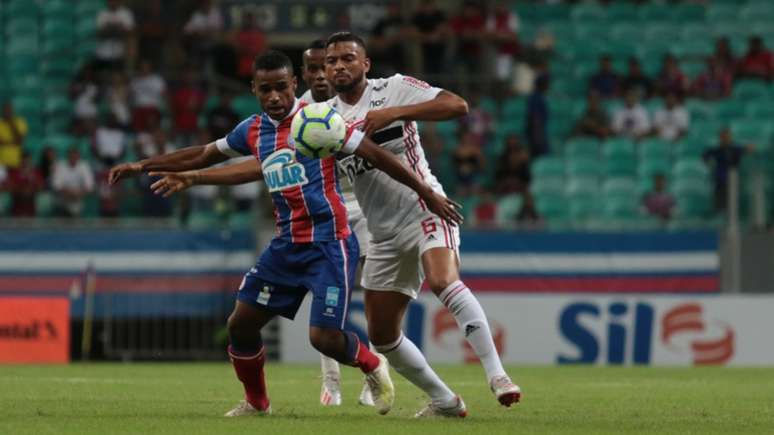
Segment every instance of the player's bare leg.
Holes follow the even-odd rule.
[[[422,256],[422,264],[425,272],[427,283],[433,292],[448,309],[453,316],[466,339],[480,360],[485,371],[490,388],[501,404],[508,407],[520,400],[521,392],[519,386],[513,383],[505,372],[496,349],[486,316],[479,302],[467,286],[460,280],[459,271],[459,260],[456,252],[450,248],[441,247],[427,250]]]
[[[389,375],[389,365],[384,356],[371,352],[367,346],[363,344],[353,332],[335,329],[312,326],[309,331],[310,342],[319,352],[344,364],[359,368],[366,376],[366,380],[373,394],[375,406],[380,414],[386,414],[391,409],[394,399],[394,388]]]
[[[228,417],[271,414],[271,408],[264,375],[265,352],[260,331],[275,315],[265,310],[237,301],[234,309],[228,320],[228,327],[230,342],[228,352],[237,376],[244,386],[245,398],[233,409],[224,415]]]
[[[365,290],[365,308],[368,326],[369,338],[375,349],[384,355],[390,363],[401,375],[430,396],[431,403],[428,407],[435,409],[446,409],[457,404],[462,404],[455,416],[463,417],[467,414],[464,405],[461,401],[438,376],[429,365],[424,356],[414,344],[402,334],[401,326],[410,298],[402,293],[387,291],[375,291]]]

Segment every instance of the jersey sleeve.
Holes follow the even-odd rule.
[[[348,126],[347,133],[345,138],[344,143],[340,151],[345,154],[353,154],[360,144],[365,136],[365,133],[361,130],[352,126]]]
[[[252,155],[251,149],[248,142],[248,135],[250,126],[255,122],[255,116],[251,116],[241,122],[227,135],[223,138],[216,140],[216,146],[220,152],[230,157],[236,157]]]
[[[433,99],[444,89],[435,87],[423,81],[410,76],[406,76],[401,74],[396,74],[389,78],[389,87],[394,99],[394,105],[409,105],[422,103]]]

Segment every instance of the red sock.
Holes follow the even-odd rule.
[[[356,365],[360,368],[363,373],[369,373],[376,369],[380,362],[379,358],[375,354],[371,352],[367,346],[360,342],[357,354],[355,360]]]
[[[228,351],[234,370],[238,378],[243,384],[245,391],[245,397],[248,403],[259,410],[265,410],[269,407],[269,402],[264,375],[265,349],[262,347],[258,353],[253,355],[245,355],[237,353],[230,345]]]

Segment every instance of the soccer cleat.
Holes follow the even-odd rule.
[[[439,417],[456,418],[463,418],[467,416],[467,412],[465,404],[460,396],[456,396],[455,402],[452,406],[446,407],[438,406],[431,401],[428,405],[415,414],[415,418]]]
[[[339,377],[333,374],[326,374],[323,379],[323,380],[320,398],[320,403],[324,406],[338,406],[342,404],[342,398],[340,386],[340,381]]]
[[[224,416],[227,417],[255,416],[266,415],[271,415],[271,407],[269,404],[265,409],[261,410],[257,409],[248,402],[246,400],[242,400],[235,408],[227,412]]]
[[[509,407],[513,404],[518,403],[521,397],[521,391],[519,386],[513,383],[507,375],[503,375],[501,376],[497,376],[491,379],[490,383],[490,387],[499,402],[504,406]]]
[[[379,365],[372,371],[366,374],[366,381],[371,391],[373,397],[374,405],[377,409],[377,412],[382,415],[387,414],[390,410],[393,404],[395,396],[394,387],[389,374],[389,366],[385,357],[380,354],[376,354],[380,361]]]
[[[368,406],[375,406],[372,393],[368,384],[364,379],[363,387],[360,394],[358,403],[361,405]]]

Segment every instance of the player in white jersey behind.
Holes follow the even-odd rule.
[[[352,159],[346,172],[352,176],[356,196],[366,218],[372,238],[363,270],[362,284],[364,288],[369,339],[376,349],[385,356],[397,371],[429,394],[432,400],[418,415],[464,415],[464,404],[434,373],[421,353],[402,333],[401,325],[408,303],[416,297],[425,278],[429,287],[449,310],[485,369],[490,389],[502,405],[510,406],[520,400],[521,392],[505,372],[494,344],[486,316],[478,300],[459,278],[459,229],[429,212],[418,196],[392,180],[360,159]],[[455,94],[429,85],[421,80],[398,74],[388,78],[366,79],[370,64],[362,38],[347,32],[340,32],[330,36],[326,46],[326,75],[338,94],[330,103],[350,123],[358,124],[373,141],[405,160],[414,171],[437,192],[443,194],[443,188],[430,171],[421,146],[415,121],[441,121],[467,114],[467,103]]]
[[[308,103],[323,102],[328,100],[335,95],[333,88],[327,80],[325,73],[325,40],[314,40],[302,54],[302,77],[308,89],[299,99]],[[360,248],[360,262],[355,282],[359,283],[362,270],[362,265],[370,240],[370,235],[366,227],[365,219],[354,195],[351,183],[346,176],[339,176],[340,186],[347,211],[350,227],[357,237]],[[320,397],[320,403],[325,406],[337,406],[342,404],[341,385],[341,373],[339,363],[333,359],[321,354],[321,366],[323,379]],[[371,390],[365,381],[358,401],[363,405],[374,406]]]

